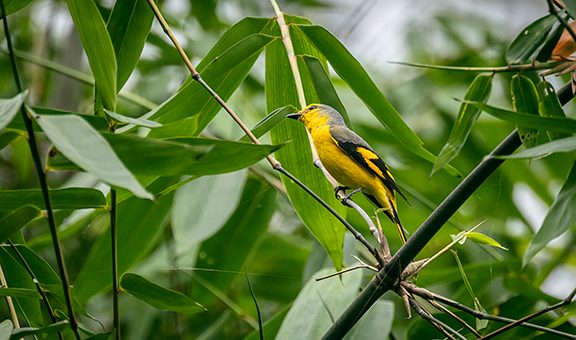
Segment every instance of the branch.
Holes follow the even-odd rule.
[[[395,286],[401,273],[456,211],[504,161],[504,159],[498,159],[493,156],[510,155],[522,144],[515,129],[511,134],[504,139],[484,160],[480,162],[468,176],[457,186],[431,214],[393,257],[387,265],[379,271],[366,287],[325,334],[323,339],[338,339],[348,332],[383,294]],[[574,97],[569,84],[561,88],[557,94],[563,106]]]

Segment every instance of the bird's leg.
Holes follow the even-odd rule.
[[[342,191],[346,194],[346,190],[350,189],[351,188],[344,186],[338,186],[334,188],[335,197],[338,199],[340,199],[339,196],[339,192]]]
[[[361,191],[361,188],[356,188],[348,194],[342,199],[341,200],[342,204],[346,204],[346,201],[352,197],[355,194]]]

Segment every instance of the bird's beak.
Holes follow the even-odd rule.
[[[298,119],[303,115],[299,112],[295,113],[289,114],[285,117],[292,119],[298,120]]]

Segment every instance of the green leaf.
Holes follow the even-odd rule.
[[[25,336],[35,336],[45,334],[52,334],[56,333],[61,332],[69,328],[69,324],[68,320],[63,320],[48,325],[43,327],[24,327],[16,329],[12,334],[10,338],[11,339],[15,340],[23,338]]]
[[[510,64],[522,64],[532,62],[539,51],[542,47],[549,33],[552,29],[557,20],[551,13],[533,22],[522,30],[520,33],[512,42],[508,47],[505,53],[506,60]]]
[[[27,92],[23,92],[10,99],[0,99],[0,130],[4,129],[12,120],[19,111],[25,100]]]
[[[226,50],[206,66],[201,72],[202,77],[223,100],[227,100],[245,78],[264,47],[276,38],[268,35],[260,34],[253,34],[240,41]],[[155,116],[158,121],[162,123],[175,122],[182,119],[200,115],[194,118],[197,125],[196,131],[189,131],[187,135],[194,135],[200,132],[210,122],[221,107],[198,82],[193,81],[185,84],[177,93],[154,110],[146,115],[148,117]],[[151,136],[159,132],[154,131]]]
[[[349,123],[349,118],[345,108],[338,96],[333,86],[328,73],[322,64],[321,61],[314,57],[306,55],[302,57],[309,73],[320,103],[326,104],[332,107],[342,114],[346,122]]]
[[[158,309],[187,314],[191,314],[206,311],[204,307],[181,293],[173,290],[167,289],[153,283],[138,275],[131,273],[126,273],[121,277],[120,284],[121,288],[136,298]]]
[[[532,239],[523,257],[523,266],[527,265],[537,253],[543,249],[551,241],[576,225],[576,209],[574,209],[574,202],[576,202],[576,161],[575,161],[565,182],[549,210],[541,226]]]
[[[99,94],[102,100],[104,107],[110,110],[114,110],[116,103],[116,83],[117,69],[116,58],[113,45],[103,20],[94,1],[74,0],[66,0],[71,15],[76,27],[84,48],[86,52],[95,81],[96,90]]]
[[[7,16],[20,10],[24,8],[36,0],[7,0],[9,1],[4,1],[5,6],[5,10],[6,16]]]
[[[525,112],[517,112],[499,108],[486,104],[475,102],[469,102],[470,104],[495,117],[502,120],[510,122],[530,128],[566,132],[576,132],[576,120],[567,118],[543,117]]]
[[[0,242],[3,242],[11,236],[11,235],[19,230],[32,220],[40,216],[40,210],[37,208],[32,206],[26,205],[15,210],[4,216],[0,220]]]
[[[552,85],[548,81],[544,80],[537,85],[538,96],[539,98],[539,112],[541,116],[546,117],[551,117],[564,118],[566,117],[563,110],[562,106],[556,93]],[[549,138],[552,140],[564,138],[570,136],[569,134],[565,134],[552,131],[547,131]]]
[[[469,87],[464,97],[465,102],[462,102],[455,122],[447,142],[440,152],[434,164],[431,175],[432,175],[445,166],[458,155],[467,139],[470,132],[481,111],[467,102],[470,101],[485,103],[490,95],[493,77],[491,74],[479,74]]]
[[[332,270],[323,269],[315,274],[306,284],[296,299],[292,307],[284,320],[276,338],[280,340],[287,339],[319,339],[349,305],[357,295],[360,287],[362,275],[361,271],[354,271],[340,277],[336,277],[316,282],[316,278],[333,273]]]
[[[223,225],[237,207],[245,181],[246,171],[240,171],[214,176],[205,176],[194,180],[176,190],[172,212],[172,230],[174,235],[176,252],[179,256],[189,252],[201,242],[215,234]]]
[[[372,305],[365,315],[360,320],[350,331],[344,338],[344,340],[361,339],[387,339],[392,329],[392,323],[394,319],[394,305],[391,301],[379,300],[373,305]]]
[[[107,27],[115,53],[117,65],[117,79],[116,88],[118,92],[121,89],[130,76],[138,61],[151,27],[154,16],[152,11],[146,0],[123,0],[116,2],[108,20]]]
[[[49,191],[52,205],[54,209],[69,209],[106,208],[106,203],[105,198],[101,191],[89,188],[64,188],[62,189],[53,189]],[[0,210],[7,210],[5,211],[15,210],[23,206],[30,205],[34,206],[40,209],[45,209],[43,196],[40,189],[19,189],[17,190],[0,190]]]
[[[16,288],[12,288],[0,287],[0,296],[22,297],[29,298],[34,298],[39,299],[40,297],[39,293],[35,290],[34,289]]]
[[[271,139],[273,143],[291,142],[275,153],[278,160],[283,166],[334,208],[341,215],[345,216],[346,210],[334,197],[333,190],[320,170],[316,169],[313,165],[309,142],[304,127],[298,122],[286,120],[271,130]],[[291,202],[299,217],[328,253],[336,268],[341,268],[343,255],[342,249],[345,230],[339,221],[309,195],[291,181],[281,177]],[[266,48],[266,103],[268,111],[288,105],[300,107],[297,94],[285,49],[281,41],[275,41]]]
[[[281,107],[274,110],[268,114],[255,125],[251,130],[254,135],[258,138],[262,136],[273,128],[279,124],[284,121],[287,115],[298,111],[295,107],[291,105],[286,105],[288,106]],[[245,135],[239,140],[243,141],[248,142],[250,141],[249,137]]]
[[[10,335],[11,335],[14,328],[12,323],[10,319],[6,319],[0,323],[0,340],[6,340],[10,339]]]
[[[142,118],[133,118],[107,110],[104,110],[107,115],[121,123],[131,124],[135,126],[150,128],[157,128],[163,126],[160,123]]]
[[[275,339],[277,333],[286,315],[289,310],[290,305],[288,305],[263,323],[263,329],[264,339]],[[246,336],[243,340],[257,340],[261,339],[260,335],[258,330],[254,330]]]
[[[246,260],[255,249],[261,236],[265,233],[273,214],[276,203],[275,192],[271,187],[259,180],[249,176],[238,203],[234,205],[235,210],[217,233],[202,243],[199,252],[200,256],[196,260],[195,266],[200,268],[215,269],[214,271],[198,271],[193,275],[205,278],[216,290],[227,291],[230,286],[244,265]],[[194,298],[207,306],[213,301],[212,296],[199,286],[194,286],[192,292]],[[234,247],[222,246],[234,244]]]
[[[133,197],[127,199],[118,205],[117,228],[118,251],[118,266],[120,274],[124,273],[151,251],[153,247],[163,235],[165,225],[168,219],[173,200],[173,194],[159,197],[156,201],[143,200]],[[109,222],[106,218],[106,225],[102,226],[104,230],[97,238],[79,272],[74,281],[74,288],[77,298],[83,304],[97,293],[110,286],[112,281],[111,266],[111,255]],[[158,191],[174,182],[174,178],[161,178],[148,188],[153,192]]]
[[[433,154],[423,147],[423,143],[421,140],[402,119],[400,115],[378,88],[366,71],[338,39],[323,27],[311,25],[299,25],[298,27],[310,40],[326,58],[330,63],[336,72],[350,87],[360,99],[364,102],[374,115],[391,133],[396,139],[417,155],[433,163],[436,158]],[[459,175],[452,166],[446,169],[453,175]]]
[[[467,232],[466,234],[466,238],[467,238],[478,243],[487,245],[505,250],[509,250],[508,249],[504,247],[498,242],[489,236],[482,233],[476,232]]]
[[[521,74],[515,74],[512,78],[510,85],[511,86],[512,106],[515,112],[525,112],[536,116],[539,114],[538,97],[536,89],[531,79]],[[539,129],[528,128],[518,123],[518,133],[525,147],[529,148],[536,145],[539,132]]]
[[[554,153],[572,152],[576,151],[576,136],[572,136],[567,138],[559,139],[548,143],[542,144],[532,148],[523,150],[515,154],[510,155],[506,156],[497,156],[497,158],[508,158],[512,159],[531,158],[536,158],[545,157]]]
[[[69,159],[86,171],[91,173],[111,185],[128,189],[138,197],[152,199],[153,197],[137,180],[131,172],[124,165],[105,138],[81,118],[74,115],[39,115],[35,114],[34,118],[46,135],[57,148],[61,152]]]

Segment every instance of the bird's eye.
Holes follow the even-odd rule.
[[[308,110],[313,110],[317,109],[317,106],[315,105],[310,105],[308,108]]]

